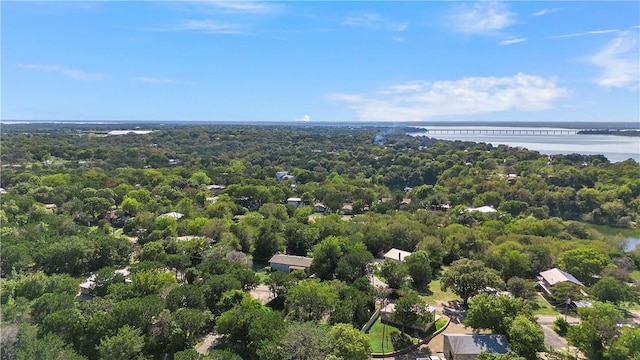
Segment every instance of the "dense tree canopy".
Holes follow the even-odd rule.
[[[638,300],[634,271],[640,267],[640,249],[624,253],[621,238],[636,235],[640,212],[640,166],[633,159],[612,164],[599,155],[543,155],[526,149],[458,141],[450,142],[409,135],[406,128],[307,126],[152,125],[155,131],[145,135],[106,136],[107,131],[125,126],[120,124],[3,124],[0,157],[2,164],[0,215],[0,294],[3,357],[23,359],[53,358],[282,359],[294,353],[296,358],[368,358],[368,343],[359,330],[375,310],[374,303],[390,294],[374,290],[370,282],[374,273],[396,289],[401,316],[412,322],[423,304],[411,289],[426,293],[433,278],[470,303],[469,318],[477,327],[506,333],[519,355],[529,359],[540,344],[539,331],[521,300],[489,302],[482,294],[505,286],[518,298],[533,299],[531,283],[539,272],[558,266],[592,287],[577,289],[560,284],[553,287],[559,302],[584,296],[625,306]],[[612,359],[635,350],[636,331],[617,328],[619,314],[614,304],[596,305],[590,314],[580,309],[581,325],[569,329],[568,340],[588,354]],[[265,271],[266,262],[276,253],[313,257],[310,273],[295,269],[291,274]],[[223,336],[213,351],[203,357],[191,350],[204,334],[214,331]],[[372,263],[392,247],[415,253],[401,262]],[[263,303],[252,299],[248,293],[259,284],[268,286]],[[469,207],[493,206],[496,212],[480,213]],[[372,142],[380,131],[386,131],[384,143]],[[287,198],[300,198],[302,203],[294,205]],[[305,355],[295,351],[304,343]],[[148,128],[151,124],[128,124]]]

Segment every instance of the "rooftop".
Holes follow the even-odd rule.
[[[581,286],[585,286],[571,274],[561,270],[557,268],[554,268],[541,272],[540,275],[547,283],[552,286],[558,283],[563,282],[571,282],[575,284]]]
[[[412,255],[412,253],[407,251],[400,250],[395,248],[393,248],[383,255],[384,258],[390,259],[402,262],[404,261],[406,257]]]
[[[509,349],[508,341],[505,335],[491,334],[444,334],[444,338],[445,350],[448,344],[453,354],[461,355],[464,354],[479,354],[483,352],[496,353],[507,353]]]
[[[291,255],[279,254],[275,254],[269,261],[269,263],[273,263],[284,264],[292,267],[296,267],[307,268],[311,266],[313,259],[308,257]]]

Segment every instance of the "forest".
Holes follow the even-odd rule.
[[[1,359],[368,359],[372,350],[368,337],[360,330],[387,297],[396,303],[395,321],[407,326],[421,321],[429,294],[450,290],[468,310],[467,326],[507,335],[514,351],[498,359],[533,359],[545,349],[535,317],[538,273],[556,267],[574,275],[584,286],[559,284],[547,301],[562,307],[567,298],[589,301],[594,306],[576,311],[581,325],[556,324],[568,341],[590,359],[640,359],[640,327],[620,325],[630,310],[639,309],[640,247],[625,251],[625,237],[640,238],[640,165],[632,159],[611,164],[604,156],[575,154],[548,156],[521,148],[408,136],[404,128],[365,126],[270,126],[133,124],[125,129],[154,130],[147,134],[107,135],[122,126],[92,124],[3,124],[0,146],[0,259]],[[270,271],[268,260],[276,253],[312,257],[310,273]],[[414,253],[403,262],[375,261],[392,248]],[[206,334],[216,334],[216,345],[205,354],[196,352]],[[267,303],[253,297],[251,291],[265,285],[272,295]],[[486,287],[510,291],[509,299],[486,294]],[[389,285],[387,292],[371,285],[374,274]],[[503,309],[500,314],[485,309]]]

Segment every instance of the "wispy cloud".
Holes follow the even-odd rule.
[[[211,20],[189,20],[178,24],[169,25],[161,27],[143,29],[143,31],[160,32],[193,32],[209,34],[240,34],[245,33],[247,29],[243,26],[238,24],[219,22]]]
[[[601,68],[602,72],[596,81],[600,85],[606,87],[615,87],[626,88],[636,90],[640,89],[640,47],[637,33],[632,31],[622,31],[605,46],[590,58],[591,63]]]
[[[512,39],[507,39],[500,42],[500,45],[506,46],[524,42],[528,40],[525,38],[514,38]]]
[[[58,73],[64,76],[77,80],[91,81],[95,81],[102,80],[103,77],[102,74],[95,73],[91,73],[76,69],[68,68],[59,65],[41,64],[18,64],[20,68],[37,70]]]
[[[510,77],[474,77],[451,81],[439,81],[435,82],[417,81],[394,85],[373,94],[350,94],[338,93],[326,95],[330,100],[346,104],[356,111],[360,119],[371,121],[420,121],[445,116],[464,115],[508,111],[538,111],[552,108],[555,101],[567,95],[569,91],[556,85],[555,79],[519,73]]]
[[[232,12],[252,13],[257,14],[271,13],[280,11],[282,9],[282,5],[273,3],[263,2],[250,1],[234,0],[230,0],[226,1],[208,1],[204,3]]]
[[[560,10],[559,8],[546,8],[531,14],[531,16],[541,16],[556,12]]]
[[[134,78],[135,81],[152,84],[190,84],[190,82],[182,81],[180,80],[168,79],[149,77],[140,76]]]
[[[595,30],[577,33],[566,34],[560,35],[551,36],[548,38],[553,39],[565,38],[578,37],[592,35],[596,35],[612,33],[619,31],[616,29],[607,29],[605,30]]]
[[[506,4],[499,2],[489,1],[491,2],[477,2],[464,4],[457,6],[450,18],[454,30],[459,32],[473,34],[484,34],[496,32],[512,25],[516,22],[516,14],[508,10]]]
[[[347,26],[374,29],[402,32],[408,29],[408,23],[404,22],[395,22],[385,18],[377,13],[370,12],[347,16],[342,22],[342,24]]]

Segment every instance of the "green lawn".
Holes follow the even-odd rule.
[[[436,320],[435,327],[435,331],[437,331],[444,327],[446,325],[447,321],[447,319],[445,318],[438,318],[440,319]]]
[[[633,280],[637,283],[640,283],[640,270],[636,270],[632,272],[631,271],[630,275]]]
[[[434,305],[438,302],[444,302],[452,300],[460,300],[460,298],[452,292],[450,290],[444,291],[441,289],[440,280],[433,280],[429,285],[429,289],[431,292],[431,294],[422,296],[428,304]]]
[[[538,306],[538,308],[534,310],[534,314],[537,315],[560,315],[560,314],[555,308],[551,306],[548,302],[542,295],[538,294],[537,294],[535,299]]]
[[[399,334],[401,333],[400,329],[390,325],[385,325],[378,319],[373,325],[370,329],[368,335],[370,340],[372,353],[388,353],[394,351],[395,349],[391,339],[393,334]],[[383,331],[384,327],[384,347],[383,349],[383,339],[382,335]],[[412,339],[415,344],[416,340],[412,338]]]

